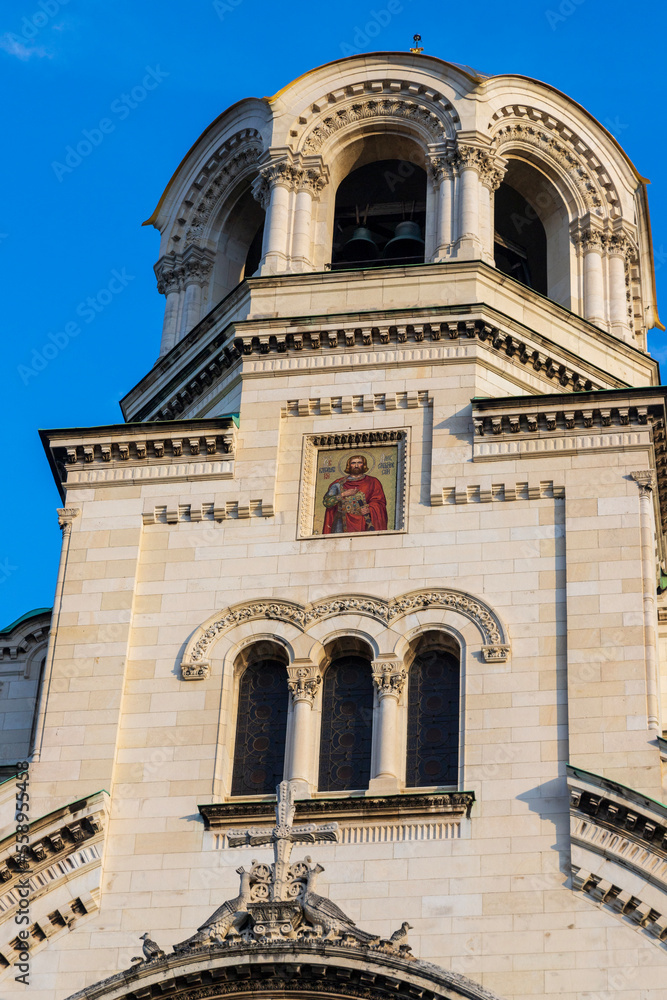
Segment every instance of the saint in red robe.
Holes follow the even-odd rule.
[[[377,478],[367,475],[360,476],[345,476],[335,481],[328,489],[323,499],[326,510],[323,527],[323,534],[348,532],[378,531],[387,529],[387,508],[385,494],[381,483]],[[370,509],[365,513],[360,509],[365,506]],[[354,490],[352,494],[343,496],[349,490]]]

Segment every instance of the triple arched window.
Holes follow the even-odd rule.
[[[287,655],[277,644],[264,643],[246,652],[240,665],[231,792],[233,796],[272,794],[283,777],[305,777],[289,773],[291,754],[285,749],[302,740],[312,747],[309,783],[323,794],[372,790],[374,778],[395,779],[398,788],[457,786],[459,779],[461,649],[446,633],[434,630],[421,635],[410,648],[403,662],[388,660],[384,677],[367,644],[351,638],[339,640],[327,649],[328,659],[321,684],[313,684],[311,697],[305,698],[303,686],[289,696]],[[298,711],[297,698],[307,702],[306,712]],[[387,760],[395,761],[394,769],[387,770]]]

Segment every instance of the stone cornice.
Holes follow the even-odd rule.
[[[327,941],[287,941],[269,941],[261,947],[245,943],[213,945],[190,952],[165,955],[149,962],[141,962],[129,969],[71,995],[67,1000],[162,1000],[166,995],[175,1000],[205,1000],[229,996],[254,994],[277,997],[312,996],[317,993],[329,998],[348,997],[358,1000],[414,1000],[417,996],[425,1000],[502,1000],[497,995],[462,975],[419,960],[355,942],[344,944]]]
[[[605,778],[568,766],[567,770],[570,799],[570,833],[572,848],[573,886],[620,915],[628,918],[655,939],[667,943],[667,807],[633,790]]]
[[[29,650],[37,646],[47,644],[48,634],[51,617],[51,609],[45,609],[38,615],[33,615],[29,618],[18,622],[13,628],[0,633],[0,662],[6,659],[15,660],[21,655],[29,652]]]
[[[557,450],[559,454],[580,453],[584,450],[617,449],[630,446],[653,449],[655,454],[657,485],[663,531],[667,531],[667,446],[665,400],[665,388],[659,386],[646,388],[632,388],[572,394],[556,394],[489,399],[475,398],[471,401],[474,432],[473,461],[496,461],[508,457],[520,458],[541,457]]]
[[[39,432],[57,484],[63,497],[65,488],[95,486],[105,482],[117,485],[130,484],[143,480],[198,478],[232,478],[236,423],[231,415],[212,419],[111,425],[99,427],[49,430]]]
[[[28,946],[32,952],[57,933],[71,928],[78,918],[98,909],[104,843],[109,813],[109,795],[102,791],[56,810],[30,823],[30,846],[23,856],[18,854],[15,832],[0,841],[0,973],[10,967],[25,944],[15,938],[18,928],[13,919],[20,902],[19,883],[29,885],[31,923],[25,927],[29,935]],[[98,872],[97,887],[91,890],[90,874],[93,869]],[[88,873],[84,884],[77,884],[77,875]],[[56,902],[44,898],[56,890]]]
[[[349,820],[373,822],[379,820],[440,816],[469,817],[475,797],[474,792],[451,792],[414,793],[373,797],[369,796],[338,798],[314,798],[296,801],[296,817],[298,821]],[[200,804],[198,808],[205,821],[207,829],[223,830],[243,822],[264,823],[274,823],[274,801],[253,801],[231,800],[223,803]]]
[[[344,302],[344,290],[368,279],[369,271],[357,271],[278,275],[244,281],[179,342],[121,401],[123,412],[129,420],[173,419],[236,370],[241,371],[235,340],[245,337],[257,337],[257,356],[261,356],[268,340],[269,357],[281,355],[279,340],[286,343],[285,332],[308,334],[310,330],[320,330],[320,342],[330,343],[329,334],[341,330],[336,348],[344,354],[343,341],[352,333],[360,351],[364,347],[362,331],[383,326],[416,327],[418,337],[423,325],[460,324],[475,318],[502,332],[502,338],[494,348],[495,338],[484,342],[492,355],[498,353],[521,368],[521,356],[528,356],[526,364],[533,364],[533,352],[537,351],[540,371],[547,379],[560,377],[560,368],[579,375],[582,388],[589,380],[594,387],[621,386],[624,382],[565,348],[552,333],[545,335],[480,300],[465,303],[358,312],[326,313],[257,320],[240,318],[252,314],[255,298],[275,289],[290,290],[295,283],[310,289],[316,309],[317,296],[338,287]],[[577,335],[598,343],[605,354],[610,350],[635,368],[639,359],[657,373],[657,364],[636,348],[595,327],[563,307],[516,283],[516,293],[542,311],[554,334],[567,327]],[[452,262],[420,265],[405,270],[404,281],[420,279],[414,290],[419,302],[419,286],[437,276],[446,282],[479,274],[480,281],[507,286],[509,279],[483,262]],[[441,343],[465,344],[465,335],[449,340],[449,332]],[[384,272],[380,268],[372,272],[373,281],[382,280]],[[555,374],[549,376],[544,366],[551,358]],[[652,379],[650,370],[640,376],[644,384]],[[402,269],[391,268],[392,279]]]

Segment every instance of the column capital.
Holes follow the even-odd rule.
[[[322,677],[317,665],[308,660],[296,660],[287,666],[288,682],[288,687],[293,703],[306,702],[312,706],[319,687],[322,681]]]
[[[649,496],[656,487],[656,474],[651,470],[642,470],[629,473],[631,477],[638,485],[641,496]]]
[[[186,250],[182,256],[182,280],[185,287],[193,283],[203,286],[206,282],[213,266],[215,257],[214,253],[206,248],[202,248],[192,245]]]
[[[154,269],[156,275],[158,292],[167,295],[172,292],[177,292],[182,290],[184,273],[182,255],[172,251],[164,256],[155,264]]]
[[[372,661],[372,675],[379,697],[391,696],[398,699],[402,693],[407,677],[407,670],[402,661],[394,659],[388,660],[381,659]]]
[[[57,508],[58,522],[64,537],[71,533],[72,523],[81,512],[80,508],[74,507],[69,508]]]
[[[602,231],[592,227],[587,227],[583,228],[578,226],[571,231],[571,238],[578,255],[595,252],[601,255],[605,252],[607,243],[607,237]]]

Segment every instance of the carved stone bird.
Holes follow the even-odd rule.
[[[390,944],[397,948],[401,946],[407,945],[408,930],[413,929],[409,923],[404,921],[399,929],[392,934],[389,940]]]
[[[308,871],[306,889],[302,903],[302,910],[309,923],[320,929],[325,939],[347,934],[364,943],[378,943],[380,938],[359,929],[353,921],[332,901],[315,893],[314,889],[318,875],[325,869],[318,864]]]
[[[164,957],[165,953],[160,949],[156,942],[151,939],[148,932],[145,932],[141,937],[143,944],[142,948],[145,960],[146,961],[151,961],[155,959]]]
[[[236,870],[241,877],[239,895],[231,900],[225,901],[204,924],[199,927],[197,933],[185,941],[174,946],[174,951],[183,951],[195,946],[209,944],[214,941],[223,941],[231,930],[239,930],[248,917],[248,905],[250,901],[250,872],[241,867]]]

